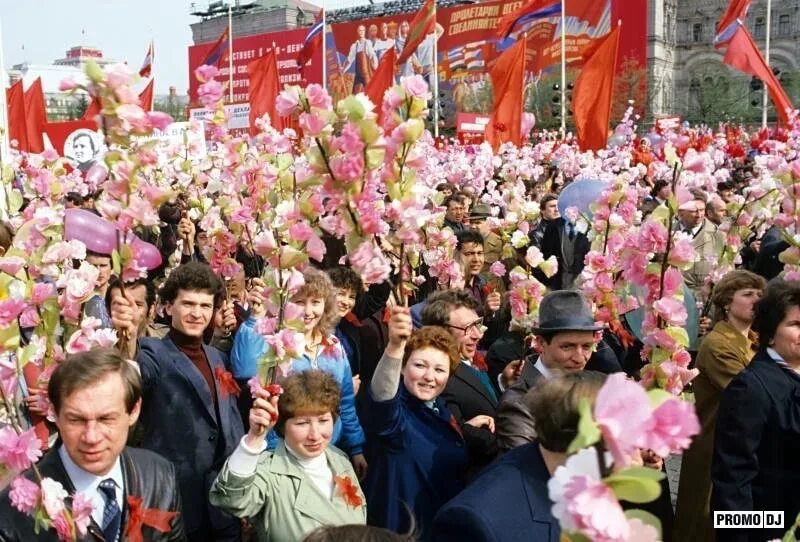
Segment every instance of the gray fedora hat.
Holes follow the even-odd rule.
[[[604,326],[598,326],[595,321],[586,299],[579,290],[560,290],[548,293],[542,299],[539,310],[539,325],[533,329],[534,333],[550,333],[562,331],[597,331],[602,330]]]

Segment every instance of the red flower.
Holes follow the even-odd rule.
[[[362,506],[363,502],[358,485],[353,483],[352,479],[349,476],[344,475],[340,476],[335,476],[336,493],[344,499],[348,506],[355,508]]]
[[[169,512],[156,509],[142,507],[142,498],[133,496],[128,496],[127,501],[129,509],[129,518],[125,533],[126,540],[130,542],[143,542],[142,526],[147,526],[163,533],[170,533],[172,528],[169,522],[179,513],[174,511]]]
[[[482,292],[484,296],[487,296],[492,293],[496,290],[496,286],[492,283],[486,283],[482,288]]]
[[[221,366],[217,366],[215,370],[215,376],[218,383],[220,393],[223,398],[226,398],[230,393],[238,397],[241,391],[239,386],[230,372],[225,370]]]

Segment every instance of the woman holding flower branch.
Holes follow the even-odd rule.
[[[249,418],[250,429],[226,463],[212,487],[210,497],[213,504],[241,518],[255,518],[258,542],[296,542],[316,528],[327,525],[362,524],[366,523],[366,505],[355,472],[346,454],[330,445],[335,421],[339,417],[340,390],[335,380],[326,372],[313,370],[294,374],[283,381],[283,391],[278,398],[264,389],[257,390]],[[273,452],[265,452],[267,433],[274,428],[284,439]]]

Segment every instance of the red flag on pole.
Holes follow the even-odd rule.
[[[756,77],[763,81],[766,86],[779,118],[783,123],[788,124],[788,111],[793,109],[791,101],[775,75],[767,64],[745,26],[739,24],[737,29],[733,34],[728,43],[728,47],[724,57],[723,62],[743,72]]]
[[[608,35],[601,39],[584,54],[585,63],[575,83],[573,95],[573,108],[579,146],[584,150],[599,150],[606,147],[613,94],[616,64],[621,25],[617,24]]]
[[[497,36],[504,39],[509,37],[511,33],[524,27],[529,23],[561,14],[561,1],[545,0],[531,0],[512,12],[504,16],[499,22],[496,29]]]
[[[227,57],[229,46],[228,42],[229,36],[229,29],[226,25],[225,29],[218,39],[212,46],[204,59],[201,63],[201,65],[211,65],[219,67],[220,63]]]
[[[139,95],[139,101],[140,105],[145,112],[149,112],[153,110],[154,96],[154,78],[152,78]]]
[[[378,116],[378,123],[382,124],[383,115],[382,110],[383,97],[386,91],[394,85],[394,77],[396,62],[396,51],[394,47],[390,47],[383,55],[375,72],[366,87],[365,94],[375,106]]]
[[[97,116],[101,114],[102,106],[100,102],[100,99],[96,97],[92,97],[83,115],[80,120],[89,121],[94,121]]]
[[[738,29],[739,23],[744,21],[752,0],[731,0],[729,6],[717,25],[714,43],[715,47],[722,47],[732,38],[734,33]]]
[[[139,71],[139,76],[143,78],[149,77],[151,75],[153,59],[154,59],[154,44],[152,40],[151,41],[142,66]]]
[[[27,130],[27,141],[29,153],[41,153],[44,149],[44,143],[42,135],[44,126],[47,122],[45,99],[42,87],[41,78],[37,78],[30,87],[24,94],[24,99],[25,119]]]
[[[277,59],[274,49],[270,49],[266,54],[248,64],[248,71],[250,83],[249,90],[249,96],[250,112],[249,116],[250,134],[255,135],[259,132],[255,121],[266,113],[269,114],[271,125],[278,130],[282,129],[284,123],[279,119],[275,105],[280,89]]]
[[[306,65],[314,56],[317,50],[321,48],[324,33],[323,20],[323,10],[320,10],[309,32],[305,38],[301,49],[297,57],[297,65],[302,75]]]
[[[27,137],[27,131],[25,121],[24,94],[22,79],[19,79],[6,90],[6,98],[8,117],[9,141],[17,140],[17,150],[24,151],[28,150]]]
[[[495,151],[503,142],[511,142],[517,145],[521,144],[521,126],[524,101],[523,92],[524,68],[526,40],[521,38],[511,47],[502,53],[497,59],[490,73],[494,97],[492,115],[485,129],[485,137]]]
[[[424,4],[410,23],[410,30],[403,49],[397,61],[398,64],[404,64],[417,48],[424,40],[426,35],[434,31],[436,27],[436,9],[435,0],[426,0]]]

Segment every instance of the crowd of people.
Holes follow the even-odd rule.
[[[556,166],[541,159],[536,175],[510,174],[500,154],[490,182],[481,190],[452,176],[438,186],[428,208],[442,210],[441,226],[455,235],[454,256],[460,278],[444,283],[433,272],[436,262],[422,261],[413,291],[399,277],[404,255],[391,235],[381,239],[381,249],[397,265],[387,280],[371,284],[352,267],[344,241],[325,235],[325,259],[304,268],[290,299],[302,323],[302,352],[269,368],[274,380],[264,381],[263,361],[282,345],[265,340],[264,320],[269,311],[268,262],[255,252],[252,239],[236,239],[237,275],[225,279],[209,265],[213,250],[199,221],[192,219],[183,197],[160,206],[160,228],[148,238],[162,251],[164,264],[143,278],[125,281],[114,273],[116,253],[88,250],[83,259],[97,270],[94,289],[81,308],[82,320],[116,333],[117,344],[69,354],[55,366],[44,387],[29,384],[13,392],[29,424],[38,416],[49,433],[42,458],[0,494],[0,542],[58,539],[55,530],[27,512],[49,499],[25,493],[25,480],[53,479],[89,498],[70,506],[87,510],[87,540],[147,540],[232,541],[368,540],[495,541],[560,540],[562,533],[548,483],[570,455],[584,407],[593,403],[609,374],[622,373],[638,381],[651,347],[631,313],[609,327],[585,281],[596,264],[591,255],[595,232],[582,226],[560,199],[572,180],[566,162]],[[677,196],[678,184],[653,173],[650,144],[642,144],[634,155],[637,225],[653,214],[676,212],[669,229],[692,246],[691,260],[680,271],[687,306],[698,326],[687,333],[698,375],[690,387],[702,428],[685,455],[678,489],[663,478],[657,499],[636,505],[659,519],[663,540],[763,540],[783,534],[777,531],[714,530],[711,511],[783,510],[787,530],[800,510],[793,484],[798,475],[792,463],[800,444],[796,399],[800,394],[800,283],[780,278],[788,244],[779,224],[762,223],[743,241],[735,268],[718,278],[714,271],[730,243],[730,225],[742,217],[732,213],[759,177],[770,173],[751,159],[730,152],[722,161],[732,174],[708,190],[695,186]],[[542,284],[534,326],[524,326],[514,316],[513,277],[496,269],[523,268]],[[534,210],[539,219],[512,232],[498,227],[498,218],[510,220],[512,204]],[[667,458],[645,447],[636,451],[637,465],[663,473]],[[96,212],[94,198],[67,193],[64,206]],[[16,244],[14,227],[2,223],[0,237],[3,253]],[[531,264],[531,250],[553,268]],[[678,490],[677,509],[673,509],[671,490]]]

